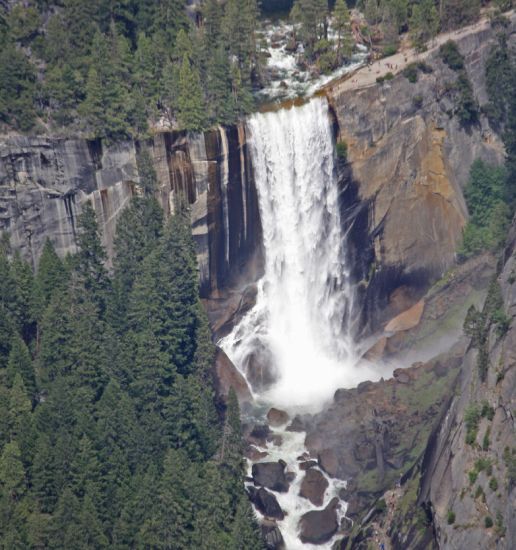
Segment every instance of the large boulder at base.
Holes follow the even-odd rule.
[[[399,332],[411,329],[417,326],[421,319],[424,309],[425,301],[421,300],[405,311],[404,311],[394,318],[389,321],[385,327],[385,332]]]
[[[289,484],[285,475],[285,462],[281,461],[275,462],[265,462],[253,464],[252,469],[252,475],[255,485],[260,486],[279,492],[288,492],[289,488]]]
[[[260,392],[270,388],[277,379],[278,375],[274,363],[274,359],[271,352],[259,342],[256,342],[254,350],[247,358],[245,365],[245,369],[246,377],[254,391]]]
[[[267,550],[285,550],[285,544],[281,532],[275,522],[266,520],[261,523],[261,528],[262,536],[264,540]]]
[[[271,432],[269,426],[265,424],[255,424],[250,432],[247,437],[247,440],[250,444],[265,447],[266,442],[271,435]]]
[[[339,506],[339,499],[335,497],[330,502],[324,510],[311,511],[304,514],[299,522],[300,538],[303,543],[318,544],[322,544],[329,541],[334,535],[338,529],[337,509]]]
[[[339,465],[339,461],[337,456],[334,450],[330,449],[325,449],[319,453],[318,459],[320,467],[331,477],[336,477],[338,471]]]
[[[277,427],[283,425],[287,423],[289,419],[288,413],[282,410],[274,408],[271,408],[267,414],[267,418],[269,425],[273,427]]]
[[[322,506],[324,501],[324,495],[329,483],[322,473],[316,469],[312,468],[307,470],[301,484],[300,492],[300,496],[306,498],[316,506]]]
[[[238,398],[240,404],[253,402],[253,398],[247,382],[242,374],[238,370],[223,350],[217,347],[215,357],[215,385],[217,393],[225,401],[229,393],[230,388],[233,388]]]
[[[267,518],[271,519],[284,520],[285,515],[276,498],[273,494],[262,487],[258,489],[254,487],[249,487],[249,493],[251,501],[259,512]]]

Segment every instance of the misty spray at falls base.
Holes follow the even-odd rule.
[[[329,398],[337,387],[349,387],[367,378],[377,377],[363,366],[356,367],[352,329],[354,314],[353,288],[347,263],[345,239],[342,235],[335,151],[328,106],[325,98],[316,98],[301,107],[254,115],[248,122],[251,154],[259,202],[265,257],[265,274],[259,282],[256,305],[220,344],[251,384],[257,399],[285,408],[298,407],[316,409]]]

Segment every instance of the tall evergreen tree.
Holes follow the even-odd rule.
[[[199,131],[205,127],[206,123],[204,102],[198,69],[190,63],[187,55],[185,53],[179,73],[179,85],[177,103],[177,109],[179,122],[182,127],[188,130]]]
[[[334,18],[334,27],[337,34],[337,56],[339,64],[342,62],[342,58],[349,58],[352,52],[352,47],[351,30],[349,9],[348,8],[345,0],[336,0],[333,14]]]
[[[100,314],[104,314],[106,303],[106,295],[109,285],[106,269],[104,265],[107,257],[101,242],[100,234],[95,213],[89,200],[83,205],[81,213],[78,218],[77,244],[78,248],[78,252],[74,260],[76,272],[79,278],[79,282],[84,285],[84,289],[91,294],[99,309]]]

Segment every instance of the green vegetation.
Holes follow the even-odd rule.
[[[476,469],[474,469],[470,471],[469,470],[468,475],[470,485],[472,485],[476,482],[478,475],[478,473]]]
[[[418,73],[421,72],[425,74],[429,74],[433,72],[432,67],[424,62],[413,62],[406,66],[402,73],[409,81],[409,82],[413,83],[417,82],[418,78]]]
[[[455,523],[456,515],[452,510],[449,510],[447,516],[447,522],[450,526],[451,525]]]
[[[507,470],[507,479],[509,486],[510,490],[516,483],[516,448],[512,449],[508,447],[505,447],[503,457]]]
[[[19,256],[11,253],[4,238],[0,248],[0,540],[5,548],[232,548],[258,550],[262,548],[249,501],[244,493],[241,427],[237,397],[231,392],[226,407],[215,403],[211,374],[214,351],[206,316],[199,299],[196,263],[188,216],[182,209],[164,227],[162,210],[148,192],[155,183],[155,173],[142,169],[142,187],[148,191],[134,200],[122,215],[117,226],[113,274],[108,273],[93,207],[85,204],[77,226],[78,252],[63,263],[47,241],[35,274]],[[142,168],[148,167],[149,156],[141,151],[137,161]]]
[[[478,432],[478,427],[480,419],[480,412],[476,404],[471,404],[465,411],[464,416],[464,420],[466,428],[466,443],[470,445],[475,445],[476,439]]]
[[[484,522],[485,527],[487,528],[491,528],[493,525],[493,521],[491,517],[490,516],[486,516]]]
[[[344,60],[350,59],[354,43],[352,35],[349,9],[345,0],[336,0],[332,14],[334,31],[336,35],[335,40],[330,40],[328,31],[329,27],[330,14],[327,0],[295,0],[290,15],[291,20],[296,24],[295,39],[303,44],[304,50],[304,56],[308,62],[315,63],[321,72],[327,73],[341,65]]]
[[[498,536],[501,537],[505,536],[506,530],[504,523],[502,514],[499,512],[496,513],[495,526],[495,531]]]
[[[215,123],[231,123],[253,108],[252,86],[259,83],[260,63],[259,49],[255,39],[258,11],[256,0],[229,0],[223,4],[215,0],[206,0],[202,6],[203,25],[196,26],[187,18],[184,0],[140,1],[125,0],[115,4],[102,0],[91,2],[64,0],[64,2],[33,2],[14,5],[10,11],[5,3],[0,8],[0,19],[5,24],[0,30],[0,122],[22,131],[34,130],[40,122],[55,130],[62,128],[90,136],[116,140],[147,133],[148,124],[163,119],[188,130],[198,130]]]
[[[490,442],[490,428],[488,428],[485,433],[482,442],[482,449],[483,451],[487,451],[489,450]]]
[[[386,81],[389,81],[394,79],[394,76],[392,72],[388,72],[383,76],[377,77],[376,80],[377,83],[382,83]]]
[[[459,71],[464,69],[464,59],[458,48],[456,42],[450,40],[439,47],[439,53],[444,63],[446,63],[451,69],[455,71]]]
[[[423,106],[424,100],[422,96],[421,95],[417,95],[413,97],[413,104],[415,108],[419,109]]]
[[[507,173],[506,168],[488,164],[480,160],[476,160],[471,167],[469,180],[465,190],[465,196],[468,207],[470,218],[464,230],[463,243],[458,253],[464,257],[469,257],[485,250],[497,250],[505,240],[507,227],[510,221],[510,210],[506,200],[506,191]]]
[[[488,339],[491,327],[496,327],[496,331],[499,337],[503,337],[510,323],[510,320],[504,311],[504,303],[500,285],[495,277],[491,282],[482,312],[480,312],[473,306],[469,307],[464,323],[463,328],[466,335],[471,338],[471,346],[478,349],[477,364],[480,380],[485,381],[490,366],[488,346]],[[490,421],[494,418],[495,410],[485,400],[482,404],[481,417],[487,417]]]
[[[459,119],[461,123],[465,126],[472,124],[478,121],[478,107],[473,92],[472,86],[464,66],[464,59],[455,42],[449,41],[440,47],[439,52],[442,59],[452,70],[458,73],[456,82],[450,85],[449,89],[454,95],[455,104],[454,113]]]
[[[337,156],[340,161],[345,162],[347,159],[348,147],[346,142],[344,141],[338,141],[336,145],[336,150]]]
[[[495,411],[494,407],[490,406],[488,402],[485,399],[482,403],[481,416],[482,418],[486,417],[490,421],[492,421],[494,417],[495,413]]]
[[[475,461],[475,469],[479,472],[483,471],[489,468],[492,462],[488,459],[482,458],[480,458]]]
[[[496,478],[494,477],[492,477],[489,482],[489,488],[494,492],[496,492],[498,489],[498,482]]]

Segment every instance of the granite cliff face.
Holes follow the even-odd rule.
[[[117,217],[137,190],[139,178],[136,157],[137,147],[147,147],[154,160],[159,182],[158,197],[167,215],[173,211],[176,198],[180,193],[187,197],[192,213],[192,231],[198,247],[201,289],[203,296],[214,295],[236,280],[260,253],[261,233],[256,197],[246,145],[244,128],[240,126],[213,130],[200,135],[187,135],[183,133],[162,133],[145,143],[124,142],[107,146],[97,140],[7,137],[0,140],[0,231],[10,232],[12,245],[34,264],[38,261],[45,239],[49,236],[61,255],[75,251],[76,221],[82,202],[92,200],[102,231],[104,244],[111,257]],[[254,280],[260,273],[248,277]]]
[[[418,81],[414,84],[401,74],[388,81],[357,90],[350,90],[345,82],[328,87],[326,92],[334,111],[340,139],[347,144],[348,171],[344,178],[346,185],[356,187],[357,201],[368,212],[367,234],[360,239],[360,249],[356,254],[361,261],[354,263],[357,269],[362,269],[357,278],[363,278],[364,306],[363,319],[369,330],[378,328],[380,324],[417,301],[432,281],[438,279],[455,261],[455,254],[467,216],[462,190],[467,180],[471,163],[477,158],[497,163],[503,160],[503,144],[482,115],[478,124],[465,128],[452,114],[453,98],[449,88],[458,76],[445,65],[435,50],[425,60],[432,73],[419,72]],[[479,105],[487,103],[485,83],[485,61],[496,39],[496,30],[487,28],[460,38],[457,43],[465,59],[465,66]],[[512,26],[516,28],[516,17],[512,17]]]
[[[425,505],[431,510],[438,544],[443,548],[510,548],[516,536],[516,460],[514,407],[516,396],[516,219],[512,226],[502,261],[502,266],[491,289],[501,288],[501,294],[493,299],[498,290],[491,290],[484,307],[487,316],[494,314],[492,302],[496,301],[495,321],[503,318],[503,322],[492,322],[487,329],[486,357],[473,338],[470,342],[462,363],[457,390],[449,407],[444,421],[429,444],[423,462],[418,502]]]

